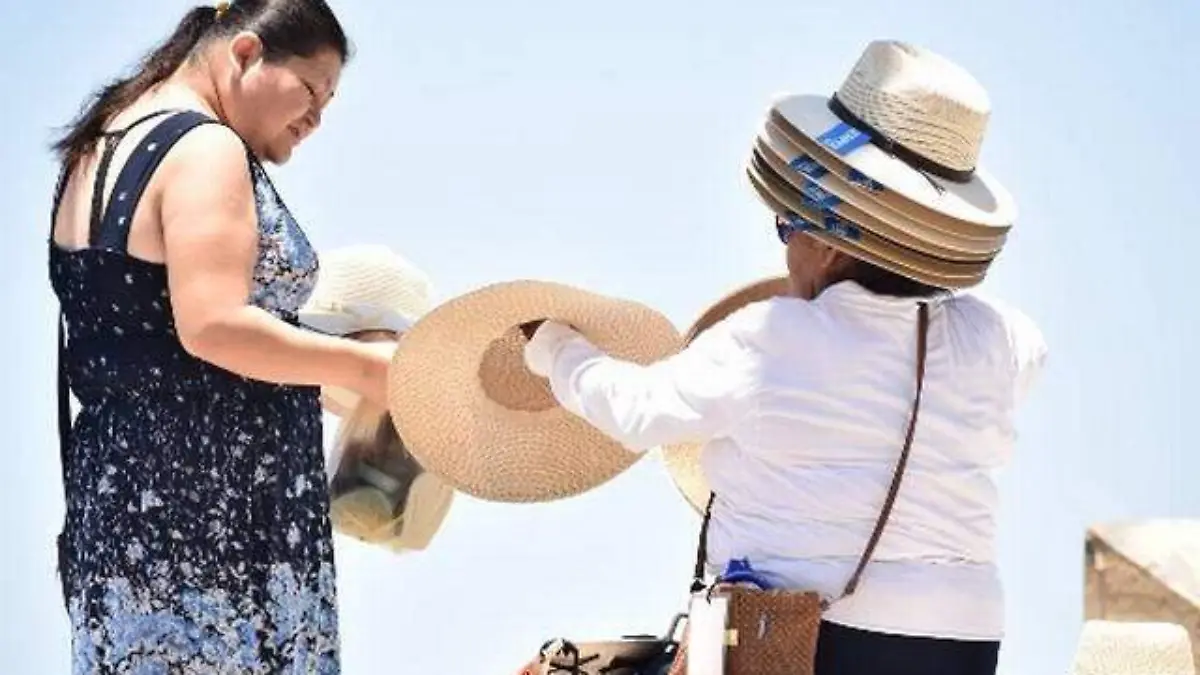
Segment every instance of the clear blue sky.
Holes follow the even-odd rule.
[[[440,3],[334,0],[359,49],[323,128],[277,176],[283,194],[320,248],[367,241],[389,243],[432,274],[442,299],[490,282],[528,276],[557,280],[650,303],[685,327],[705,304],[732,286],[781,269],[782,257],[767,216],[742,178],[741,167],[769,98],[778,90],[832,92],[868,40],[889,36],[924,44],[964,64],[989,88],[995,108],[983,160],[1018,197],[1022,215],[986,289],[1018,304],[1041,323],[1052,350],[1048,369],[1023,414],[1015,462],[1003,479],[1002,565],[1010,603],[1002,672],[1035,675],[1065,672],[1081,625],[1083,531],[1091,521],[1200,513],[1200,457],[1184,430],[1200,362],[1186,335],[1197,335],[1194,260],[1200,245],[1196,182],[1200,5],[1195,2],[1120,3],[1113,0],[1032,0],[797,2],[784,0]],[[460,499],[431,551],[401,558],[338,538],[345,672],[355,675],[434,672],[510,674],[547,637],[659,632],[683,604],[698,520],[676,495],[655,455],[601,490],[551,505],[507,506]],[[45,147],[53,127],[67,120],[87,92],[166,34],[186,8],[173,0],[87,1],[4,2],[0,42],[8,46],[0,73],[0,197],[8,236],[1,284],[12,329],[3,337],[8,387],[0,411],[8,449],[0,492],[0,651],[11,673],[66,672],[69,638],[54,575],[53,539],[62,514],[54,412],[54,299],[47,282],[45,238],[54,168]]]

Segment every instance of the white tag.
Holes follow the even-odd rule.
[[[715,593],[710,596],[707,591],[692,596],[689,609],[687,643],[687,675],[724,675],[725,653],[726,649],[728,600],[727,596]]]

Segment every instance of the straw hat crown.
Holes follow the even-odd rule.
[[[317,281],[310,297],[298,313],[299,322],[308,328],[328,335],[345,336],[372,331],[404,332],[432,308],[431,283],[426,274],[388,247],[379,245],[350,245],[322,253]],[[339,387],[325,386],[322,390],[322,405],[327,411],[340,416],[345,415],[359,403],[357,393]]]
[[[930,160],[958,171],[970,171],[976,168],[991,111],[991,104],[986,89],[964,68],[925,48],[896,41],[876,41],[869,44],[837,92],[837,100],[850,112],[889,139]]]
[[[648,365],[679,351],[680,334],[666,316],[642,304],[562,284],[532,280],[519,280],[488,285],[439,304],[400,338],[389,376],[389,410],[412,455],[421,465],[456,489],[478,499],[505,502],[547,502],[580,494],[612,479],[641,458],[559,404],[547,380],[528,370],[523,356],[527,340],[522,326],[547,319],[572,326],[603,352],[627,361]]]
[[[899,275],[942,289],[968,288],[981,282],[1004,246],[1017,214],[1016,203],[1002,184],[979,163],[992,105],[985,89],[966,69],[927,49],[901,42],[878,40],[868,43],[834,94],[786,94],[775,97],[745,168],[751,187],[784,226],[781,237],[798,231],[842,252]]]
[[[317,283],[312,295],[300,313],[307,324],[330,333],[341,334],[377,329],[397,331],[405,330],[431,308],[432,285],[427,275],[388,247],[375,245],[353,245],[323,253]]]

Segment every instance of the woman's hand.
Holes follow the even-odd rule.
[[[579,333],[569,326],[549,321],[545,321],[540,324],[527,343],[524,350],[524,358],[527,368],[536,375],[548,378],[552,371],[555,359],[561,347],[567,342],[576,337],[580,337]]]
[[[361,379],[355,390],[373,405],[383,410],[388,410],[388,387],[390,366],[397,347],[397,342],[356,342],[360,351],[363,365]]]

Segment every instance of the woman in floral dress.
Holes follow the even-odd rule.
[[[133,74],[99,91],[56,145],[63,167],[54,202],[49,275],[62,307],[59,390],[66,518],[59,540],[59,569],[73,636],[73,673],[339,673],[334,565],[321,444],[320,385],[342,386],[384,405],[389,354],[386,348],[315,334],[297,327],[296,312],[310,294],[319,268],[315,251],[273,187],[262,164],[286,162],[294,148],[317,128],[348,55],[347,38],[324,0],[240,0],[230,5],[195,8]],[[70,419],[68,392],[81,404],[75,420]]]

